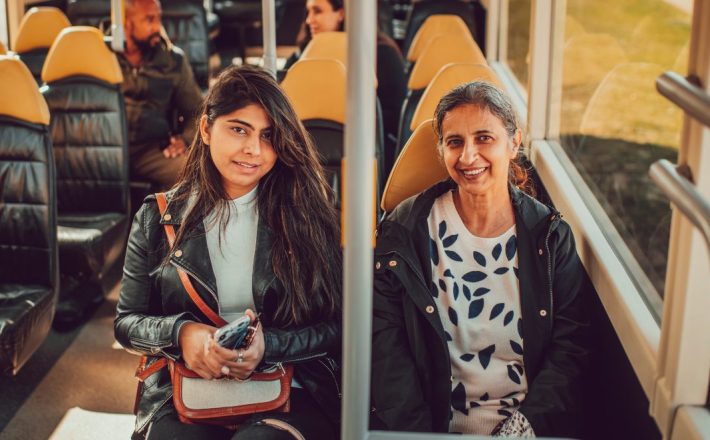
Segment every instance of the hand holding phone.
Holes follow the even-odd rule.
[[[225,348],[235,350],[241,348],[245,348],[249,346],[254,335],[258,324],[258,320],[252,321],[251,316],[245,315],[231,322],[217,330],[214,335],[215,341],[221,346]]]

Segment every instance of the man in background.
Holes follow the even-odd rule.
[[[132,178],[151,181],[161,189],[167,189],[174,184],[180,171],[185,163],[187,148],[195,133],[194,115],[198,112],[202,99],[200,90],[194,79],[190,65],[184,52],[161,35],[161,6],[158,0],[126,0],[125,5],[125,31],[126,41],[125,52],[117,54],[124,78],[123,89],[129,130],[129,160]]]

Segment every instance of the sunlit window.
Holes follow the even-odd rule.
[[[508,24],[506,60],[509,67],[521,85],[527,90],[528,84],[528,74],[530,58],[529,53],[530,24],[531,16],[531,0],[508,0]]]
[[[649,166],[661,157],[676,162],[682,124],[682,112],[656,92],[655,80],[663,71],[673,70],[686,75],[691,22],[692,0],[567,0],[561,87],[560,142],[601,205],[623,243],[611,242],[635,258],[634,266],[641,269],[644,285],[652,285],[659,295],[663,296],[670,229],[671,213],[669,203],[648,177]]]

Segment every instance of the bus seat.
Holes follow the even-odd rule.
[[[608,34],[598,33],[586,33],[573,36],[566,42],[563,51],[563,87],[569,87],[599,84],[606,74],[618,64],[626,62],[628,58],[625,51],[614,37]]]
[[[189,0],[162,0],[162,23],[168,36],[172,43],[184,51],[191,65],[197,83],[204,89],[208,88],[209,70],[209,40],[206,13],[201,1]]]
[[[443,96],[457,86],[471,81],[482,80],[487,81],[492,83],[501,89],[505,89],[503,85],[495,73],[488,65],[471,63],[451,63],[442,67],[425,89],[412,117],[410,128],[412,131],[417,127],[425,120],[433,117],[437,104]]]
[[[433,125],[433,119],[424,120],[415,130],[397,159],[387,181],[382,197],[381,209],[385,212],[390,212],[402,201],[426,189],[432,185],[448,177],[447,171],[437,151],[438,140]]]
[[[86,25],[63,29],[50,50],[42,72],[42,78],[45,84],[41,89],[52,115],[50,127],[53,140],[57,174],[58,236],[62,283],[56,317],[62,323],[74,323],[92,305],[101,301],[104,293],[113,286],[113,281],[108,275],[115,275],[116,266],[123,252],[128,228],[128,162],[126,118],[121,88],[122,76],[116,56],[107,47],[100,30]]]
[[[295,63],[289,70],[281,86],[289,98],[298,116],[313,139],[322,160],[328,180],[336,195],[336,200],[340,200],[340,189],[341,162],[343,158],[344,146],[343,134],[344,130],[346,105],[346,69],[340,61],[331,59],[302,59]],[[381,110],[377,101],[376,118],[376,132],[375,149],[378,168],[378,188],[377,195],[381,194],[382,174],[384,169],[382,164],[384,139],[382,124]]]
[[[449,14],[442,14],[429,16],[415,35],[411,45],[406,55],[407,62],[411,63],[415,63],[425,46],[430,41],[436,36],[442,34],[448,34],[467,35],[473,38],[466,24],[460,16]]]
[[[14,51],[29,68],[37,83],[41,85],[41,70],[50,47],[61,30],[71,25],[68,19],[60,9],[52,7],[31,7],[23,17],[13,46]]]
[[[469,35],[443,34],[434,37],[424,48],[417,63],[413,67],[408,83],[408,92],[401,109],[398,132],[397,151],[401,151],[411,134],[410,124],[416,108],[426,88],[441,68],[450,63],[463,63],[488,64],[479,48]]]
[[[103,22],[110,19],[111,12],[110,7],[110,0],[68,0],[67,4],[66,13],[72,25],[79,26],[93,26],[99,28]]]
[[[412,7],[406,20],[406,25],[405,37],[402,45],[403,53],[407,54],[411,45],[412,45],[416,34],[428,17],[432,15],[446,14],[459,16],[465,22],[469,29],[471,34],[480,47],[485,47],[485,28],[486,12],[479,0],[465,0],[461,1],[453,0],[444,1],[440,0],[422,0],[420,1],[412,2]]]
[[[309,43],[304,49],[300,59],[304,60],[311,59],[334,59],[339,61],[345,66],[347,66],[347,37],[345,32],[323,32],[315,35]]]
[[[59,283],[57,259],[57,230],[54,164],[51,139],[48,129],[50,114],[29,69],[18,59],[8,56],[0,56],[0,371],[15,375],[44,340],[49,331],[54,315]]]
[[[682,111],[656,91],[655,80],[666,70],[658,64],[634,62],[617,65],[601,82],[592,96],[583,115],[580,130],[582,135],[608,139],[618,139],[639,144],[651,144],[669,146],[679,145],[682,122]]]

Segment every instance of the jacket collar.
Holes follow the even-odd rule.
[[[219,295],[217,288],[216,279],[212,266],[207,246],[206,235],[203,222],[199,222],[194,232],[189,235],[180,246],[182,253],[180,264],[189,269],[192,276],[214,293],[218,299]],[[252,290],[254,303],[258,311],[262,310],[264,295],[267,289],[276,278],[272,268],[271,259],[271,252],[273,237],[270,228],[259,218],[257,229],[257,234],[252,277]],[[194,196],[180,200],[173,200],[177,190],[173,189],[165,193],[168,201],[166,212],[160,220],[161,225],[169,224],[179,228],[194,202]]]
[[[446,192],[456,188],[456,184],[452,179],[448,178],[434,185],[423,192],[400,203],[385,219],[398,223],[413,232],[429,214],[436,199]],[[545,205],[519,189],[513,185],[509,185],[509,190],[516,215],[517,222],[523,224],[529,232],[536,231],[560,214],[553,208]]]

